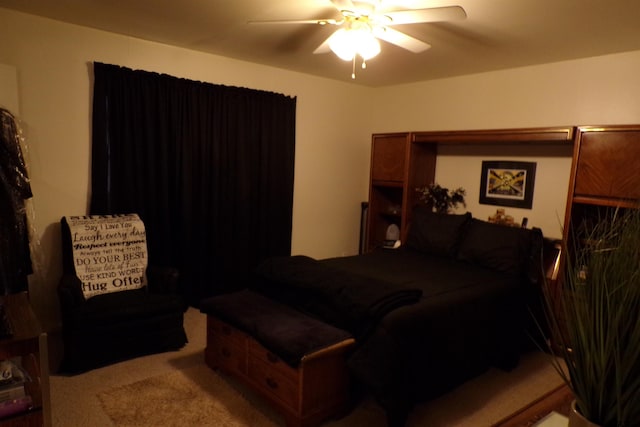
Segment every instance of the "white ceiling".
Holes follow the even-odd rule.
[[[457,5],[465,9],[468,19],[460,21],[395,26],[395,28],[431,44],[432,48],[417,55],[383,41],[381,54],[369,61],[366,70],[357,69],[354,83],[376,87],[580,58],[640,49],[640,0],[385,0],[397,7],[422,8]],[[331,53],[313,55],[314,51],[337,27],[310,24],[266,25],[247,24],[249,20],[341,18],[330,0],[1,0],[0,6],[71,23],[229,57],[349,82],[351,78],[351,62],[344,62]]]

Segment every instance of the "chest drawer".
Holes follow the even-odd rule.
[[[299,379],[299,373],[298,369],[292,367],[268,350],[263,347],[257,342],[251,339],[248,341],[248,348],[249,358],[263,361],[272,370],[278,371],[283,376],[293,382],[297,382]]]
[[[223,322],[211,316],[208,316],[207,321],[207,339],[216,339],[240,345],[244,345],[247,335]]]
[[[297,410],[299,402],[299,383],[277,365],[265,360],[250,355],[248,359],[247,374],[250,380],[259,388],[264,392],[282,401],[288,407],[295,411]]]
[[[232,371],[242,374],[246,374],[247,370],[247,352],[245,343],[239,343],[235,341],[217,337],[213,337],[208,340],[207,349],[206,347],[207,358],[215,365],[223,369],[223,370]]]

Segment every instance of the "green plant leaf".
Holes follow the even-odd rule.
[[[582,224],[573,224],[569,244],[565,244],[565,262],[561,279],[561,289],[555,295],[545,286],[546,319],[549,326],[552,352],[564,360],[567,372],[560,374],[574,392],[579,411],[590,421],[606,427],[640,426],[640,209],[608,209],[594,221],[588,221]]]

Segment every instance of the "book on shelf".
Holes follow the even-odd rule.
[[[10,400],[20,398],[25,396],[26,394],[24,383],[14,383],[12,384],[8,384],[0,386],[0,403]]]

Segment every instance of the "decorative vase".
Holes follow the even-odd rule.
[[[577,410],[576,406],[576,402],[574,399],[571,403],[569,415],[568,427],[599,427],[599,425],[592,422],[587,419]]]

